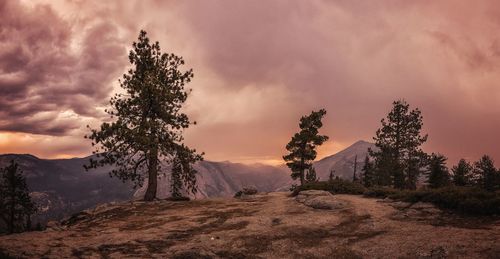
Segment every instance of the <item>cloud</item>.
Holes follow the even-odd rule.
[[[113,89],[112,82],[116,80],[124,68],[125,47],[119,40],[117,27],[113,23],[104,21],[84,27],[80,25],[74,25],[60,17],[50,6],[40,5],[28,8],[15,1],[3,1],[0,6],[0,130],[52,135],[61,135],[79,127],[74,120],[70,122],[61,120],[60,113],[70,111],[82,116],[93,117],[100,116],[96,106],[104,105]],[[82,38],[81,42],[75,42],[77,37]]]
[[[126,50],[142,28],[146,29],[152,40],[159,40],[162,50],[184,56],[187,68],[194,68],[195,79],[188,87],[194,90],[187,103],[186,112],[199,124],[187,130],[187,140],[191,146],[206,152],[208,159],[223,160],[280,158],[291,135],[296,131],[299,117],[314,109],[327,108],[323,132],[332,138],[320,151],[324,155],[330,154],[360,139],[370,140],[394,99],[405,98],[412,105],[423,110],[425,132],[430,134],[425,150],[445,153],[453,161],[461,157],[475,158],[487,152],[500,161],[500,138],[495,134],[500,125],[500,72],[500,37],[495,34],[500,28],[500,7],[498,1],[483,1],[476,3],[465,1],[285,1],[279,0],[262,3],[247,1],[188,1],[176,2],[154,1],[56,1],[38,0],[47,5],[30,4],[8,1],[0,7],[0,130],[66,136],[82,135],[82,121],[96,125],[103,119],[101,110],[116,87],[116,81],[127,65]],[[87,143],[82,141],[80,153],[87,149]]]

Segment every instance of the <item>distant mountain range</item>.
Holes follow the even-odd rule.
[[[12,160],[17,161],[24,173],[33,198],[41,208],[37,216],[38,221],[45,222],[50,219],[58,219],[76,212],[104,203],[141,198],[145,191],[146,183],[139,189],[133,191],[132,184],[123,182],[116,178],[110,178],[108,174],[109,168],[101,168],[87,172],[83,169],[83,165],[88,161],[88,157],[84,158],[60,159],[41,159],[32,155],[20,154],[6,154],[0,156],[0,167],[4,167]],[[289,169],[284,165],[274,166],[259,164],[250,165],[226,162],[201,161],[194,166],[199,172],[197,177],[198,187],[198,192],[194,198],[215,197],[231,197],[244,186],[255,186],[260,192],[281,191],[288,190],[294,182],[290,177]],[[363,160],[369,147],[373,147],[373,143],[358,141],[349,147],[333,155],[324,158],[314,163],[318,177],[324,180],[328,179],[331,170],[334,170],[335,175],[347,179],[352,179],[354,156],[358,156],[358,172],[360,172]],[[170,185],[167,176],[159,179],[158,192],[159,199],[168,197]]]

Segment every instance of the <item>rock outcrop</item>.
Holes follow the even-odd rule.
[[[301,203],[307,206],[317,209],[322,209],[333,210],[342,209],[347,206],[346,202],[336,199],[334,195],[326,191],[314,190],[309,190],[305,191],[302,191],[296,196],[296,200]]]
[[[151,202],[126,202],[102,205],[76,214],[60,223],[52,222],[48,230],[0,236],[0,258],[218,258],[497,258],[500,251],[498,240],[500,233],[500,224],[493,222],[480,229],[469,229],[462,227],[471,223],[435,226],[426,221],[392,219],[391,215],[399,210],[385,203],[355,195],[332,195],[327,192],[315,191],[305,191],[295,198],[290,197],[288,193],[257,194],[251,199],[219,198],[176,202],[163,200]],[[428,210],[432,208],[426,204],[414,204],[414,210]],[[336,209],[345,204],[347,209]]]

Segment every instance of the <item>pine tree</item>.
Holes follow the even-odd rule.
[[[305,179],[306,183],[308,183],[317,182],[318,180],[315,169],[316,168],[312,167],[311,168],[307,170],[306,176]]]
[[[452,168],[453,176],[452,180],[453,180],[454,185],[459,186],[466,186],[471,184],[472,182],[472,172],[473,168],[471,164],[464,159],[461,159],[458,163],[457,165]]]
[[[310,169],[312,167],[312,163],[317,156],[316,147],[324,143],[328,138],[327,136],[319,135],[319,129],[323,126],[321,121],[326,112],[323,108],[322,110],[310,112],[312,113],[307,116],[303,116],[300,120],[299,126],[301,130],[292,137],[291,141],[287,144],[286,148],[290,153],[282,157],[286,161],[286,165],[292,170],[291,178],[295,180],[299,178],[302,186],[305,182],[305,171]]]
[[[377,151],[370,149],[369,154],[375,161],[375,170],[378,183],[385,185],[390,184],[399,189],[408,188],[413,188],[421,172],[420,165],[423,164],[427,156],[421,149],[421,145],[427,140],[427,135],[421,135],[421,131],[423,123],[421,113],[419,109],[410,110],[409,105],[403,100],[393,102],[393,107],[386,118],[381,120],[382,127],[378,129],[374,138]],[[391,178],[387,179],[388,175]]]
[[[0,217],[4,222],[8,229],[7,228],[8,233],[12,233],[26,230],[29,223],[31,215],[37,211],[36,207],[29,195],[29,191],[24,176],[23,176],[18,164],[13,161],[7,167],[0,169],[1,176],[0,181]]]
[[[435,154],[433,153],[430,158],[429,161],[428,183],[430,188],[438,188],[446,186],[450,183],[450,177],[449,172],[446,166],[446,162],[447,158],[440,154]]]
[[[499,174],[500,174],[497,170],[494,165],[494,161],[488,156],[484,155],[480,160],[474,163],[474,167],[473,171],[475,175],[477,184],[484,189],[488,191],[494,191],[499,189],[499,178],[500,180]]]
[[[331,169],[330,168],[329,181],[335,180],[334,179],[335,170]]]
[[[372,178],[373,180],[372,184],[379,186],[392,186],[394,182],[393,179],[392,171],[394,167],[395,162],[393,156],[391,156],[391,152],[388,152],[388,150],[383,149],[375,155],[369,155],[374,157],[373,162],[373,174]],[[369,154],[372,154],[373,150],[369,149]]]
[[[357,168],[358,164],[357,155],[355,155],[354,159],[351,163],[349,160],[348,164],[353,167],[353,176],[352,181],[354,182],[358,182],[359,180],[359,178],[357,174]]]
[[[87,170],[107,165],[116,165],[110,172],[110,176],[116,176],[124,181],[129,180],[133,182],[135,187],[142,185],[146,176],[148,180],[144,200],[149,201],[156,199],[158,173],[161,172],[162,162],[172,166],[171,179],[173,196],[180,196],[180,191],[184,186],[192,193],[196,193],[196,170],[191,166],[194,162],[202,160],[202,156],[183,144],[183,129],[188,128],[191,123],[187,115],[179,111],[189,95],[184,88],[185,84],[189,83],[193,76],[192,69],[183,72],[178,69],[184,64],[184,59],[173,54],[162,53],[158,42],[151,43],[145,31],[141,31],[137,42],[133,42],[133,48],[130,52],[129,59],[132,67],[123,77],[119,84],[127,93],[114,95],[110,102],[112,109],[106,111],[115,120],[110,123],[106,122],[102,124],[99,130],[92,129],[90,135],[85,137],[92,140],[92,146],[97,145],[95,152],[97,159],[91,158],[89,164],[84,166]]]
[[[370,160],[369,156],[367,155],[365,158],[364,164],[362,170],[363,174],[362,178],[362,182],[365,187],[372,187],[374,184],[373,174],[374,174],[373,168],[373,164]]]

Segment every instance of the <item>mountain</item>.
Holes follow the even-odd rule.
[[[197,194],[190,196],[195,198],[218,197],[231,197],[244,186],[251,186],[256,188],[261,192],[267,192],[279,190],[288,190],[292,183],[288,170],[283,166],[274,166],[259,164],[253,164],[249,165],[237,163],[225,162],[221,162],[201,161],[194,166],[198,172],[197,179],[198,190]],[[168,176],[159,178],[157,193],[159,198],[167,198],[170,194],[170,182]],[[137,198],[143,197],[147,184],[147,180],[141,189],[140,187],[134,195]]]
[[[131,199],[133,196],[132,186],[128,183],[122,183],[118,178],[110,178],[107,172],[107,168],[102,168],[86,172],[83,168],[83,164],[87,162],[89,158],[57,159],[53,160],[41,159],[31,155],[5,154],[7,155],[0,155],[0,167],[5,167],[12,160],[16,161],[19,165],[25,177],[33,198],[39,207],[39,212],[37,216],[37,221],[45,222],[50,219],[61,218],[71,213],[92,207],[98,204]]]
[[[363,166],[364,160],[368,153],[369,148],[375,149],[375,144],[361,140],[360,140],[343,150],[333,155],[324,158],[314,163],[317,175],[320,179],[325,180],[329,179],[330,172],[333,170],[334,171],[334,175],[347,180],[352,180],[353,176],[353,167],[356,155],[357,157],[357,174],[361,173],[361,170]]]
[[[140,199],[145,191],[146,183],[140,188],[134,191],[131,183],[124,183],[116,178],[110,178],[107,172],[110,168],[101,168],[87,172],[83,169],[83,165],[88,161],[89,157],[83,158],[61,159],[41,159],[31,155],[6,154],[0,156],[0,167],[4,167],[12,160],[18,162],[25,175],[33,198],[40,207],[40,211],[35,221],[45,222],[50,219],[58,219],[76,212],[104,203],[134,199]],[[288,190],[294,182],[290,177],[289,169],[285,165],[274,166],[259,164],[250,165],[226,162],[201,161],[194,166],[197,170],[198,193],[193,197],[197,199],[208,197],[231,197],[244,186],[255,186],[260,192],[281,191]],[[335,155],[326,157],[314,163],[318,175],[322,180],[327,180],[331,169],[335,170],[335,175],[347,179],[352,179],[352,167],[350,163],[357,154],[360,163],[358,167],[360,172],[363,160],[369,147],[373,147],[373,144],[363,141],[359,141]],[[159,179],[158,190],[158,197],[163,198],[168,197],[170,186],[168,176]],[[168,173],[168,167],[164,170]]]

